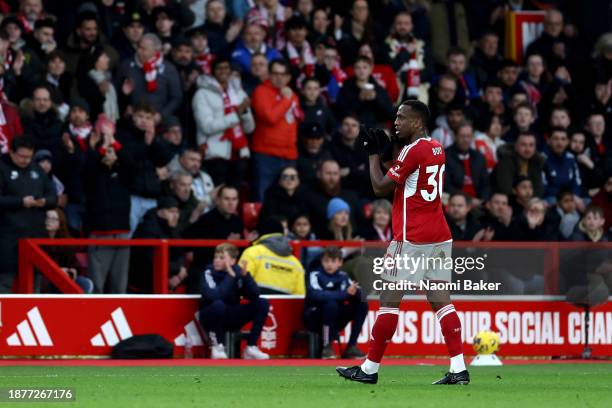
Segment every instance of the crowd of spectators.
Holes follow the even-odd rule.
[[[0,254],[0,292],[10,292],[16,274],[19,238],[60,236],[46,224],[65,217],[64,236],[100,238],[199,238],[260,240],[245,254],[246,268],[258,283],[284,293],[304,294],[304,279],[258,274],[255,253],[278,257],[298,276],[318,265],[319,247],[302,248],[302,265],[294,266],[287,239],[390,240],[390,202],[376,199],[369,183],[368,155],[357,142],[361,125],[391,130],[397,104],[407,98],[419,98],[431,107],[430,135],[446,148],[444,200],[453,236],[456,241],[607,241],[612,223],[612,37],[606,2],[547,1],[542,33],[526,49],[521,61],[505,58],[504,16],[511,10],[537,10],[536,2],[525,0],[452,1],[442,0],[321,1],[311,0],[98,0],[86,1],[0,0]],[[84,267],[90,280],[76,281],[96,293],[150,292],[153,250],[95,246],[88,248],[86,265],[58,252],[53,255],[74,280]],[[201,271],[214,260],[214,248],[171,250],[169,287],[199,292]],[[261,203],[259,223],[247,229],[240,206],[245,202]],[[340,249],[347,265],[359,252],[347,247]],[[284,231],[268,228],[280,222]]]

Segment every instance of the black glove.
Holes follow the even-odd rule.
[[[382,153],[385,149],[388,143],[390,143],[390,139],[386,132],[381,128],[376,128],[374,129],[369,129],[369,132],[372,137],[376,140],[376,144],[378,145],[378,152]]]
[[[373,129],[367,129],[361,124],[359,133],[358,138],[365,151],[370,155],[377,155],[380,151],[380,147],[378,143],[378,140],[373,133]]]

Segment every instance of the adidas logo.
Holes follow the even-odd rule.
[[[200,346],[204,344],[202,339],[198,330],[198,318],[199,312],[194,313],[195,319],[191,321],[184,326],[184,332],[175,338],[174,343],[177,346],[184,346],[186,339],[186,335],[190,337],[192,342],[192,346]]]
[[[6,340],[9,346],[54,346],[40,313],[38,307],[35,307],[27,312],[27,318],[17,325],[17,331],[9,336]]]
[[[119,307],[111,313],[111,320],[106,321],[105,323],[101,325],[101,332],[92,337],[90,341],[92,346],[96,347],[113,346],[117,344],[120,340],[124,340],[132,336],[132,333],[128,323],[121,307]]]

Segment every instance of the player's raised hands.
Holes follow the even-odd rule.
[[[383,148],[390,140],[387,134],[384,129],[378,128],[373,128],[367,129],[363,124],[360,128],[360,132],[358,137],[362,145],[369,155],[375,155],[380,154]]]
[[[358,136],[359,142],[363,147],[369,155],[375,155],[379,154],[380,148],[379,144],[378,144],[377,140],[372,133],[371,129],[367,129],[362,124],[360,127],[360,131]]]

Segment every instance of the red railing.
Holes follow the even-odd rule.
[[[190,240],[178,239],[172,240],[140,239],[23,239],[19,241],[19,269],[16,289],[18,293],[33,293],[34,287],[34,268],[38,269],[55,286],[64,293],[82,293],[81,288],[72,280],[61,269],[41,247],[50,246],[76,247],[99,246],[108,246],[153,247],[154,252],[153,265],[153,292],[157,294],[168,294],[169,251],[171,247],[213,247],[221,243],[230,242],[239,247],[247,247],[251,243],[246,240]],[[558,288],[559,256],[561,249],[606,249],[612,252],[612,243],[554,242],[475,242],[466,241],[453,243],[453,248],[498,249],[516,249],[543,250],[549,254],[544,259],[544,266],[545,294],[557,294]],[[323,247],[335,245],[340,247],[385,248],[387,243],[379,241],[291,241],[294,255],[299,259],[303,247]]]

